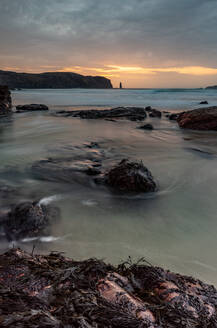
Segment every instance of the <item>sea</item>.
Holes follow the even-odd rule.
[[[217,91],[204,89],[72,89],[63,90],[43,89],[12,91],[13,106],[32,103],[46,104],[50,107],[50,112],[16,113],[11,117],[0,121],[0,184],[16,188],[20,191],[18,196],[12,193],[10,199],[1,197],[1,207],[27,200],[38,200],[58,206],[61,210],[61,220],[53,225],[51,235],[8,242],[2,234],[0,241],[0,251],[17,246],[30,251],[34,248],[35,253],[47,253],[51,251],[58,251],[75,259],[86,259],[92,257],[97,257],[113,264],[128,260],[135,262],[143,259],[156,266],[161,266],[172,271],[194,276],[217,286],[217,263],[216,259],[217,239],[217,132],[208,132],[181,130],[175,121],[170,121],[164,112],[162,118],[147,118],[145,122],[154,125],[154,131],[145,131],[136,128],[142,123],[123,120],[116,122],[101,120],[83,120],[78,118],[58,117],[54,115],[57,110],[99,109],[121,106],[136,106],[143,107],[150,106],[165,112],[179,112],[201,107],[200,102],[205,100],[209,102],[209,106],[217,106]],[[89,142],[97,142],[104,151],[117,163],[122,159],[142,160],[144,164],[152,173],[160,189],[155,194],[123,195],[115,194],[98,186],[66,181],[64,182],[40,180],[33,175],[31,169],[33,163],[41,159],[69,157]]]

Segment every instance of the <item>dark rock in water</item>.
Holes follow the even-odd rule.
[[[192,277],[186,276],[171,272],[159,267],[148,265],[142,260],[136,264],[124,263],[117,266],[113,266],[97,259],[90,259],[83,261],[77,261],[64,257],[59,253],[53,252],[48,255],[42,255],[30,254],[19,249],[14,248],[0,255],[0,272],[1,328],[19,328],[23,327],[46,328],[50,327],[61,328],[155,328],[217,328],[217,292],[216,288]]]
[[[94,110],[70,111],[59,111],[55,114],[58,116],[69,117],[79,117],[83,119],[109,119],[113,118],[117,119],[119,118],[123,118],[136,121],[139,120],[144,120],[147,116],[146,111],[144,108],[140,107],[118,107],[116,108],[101,110],[100,109]]]
[[[11,94],[8,87],[6,86],[0,86],[0,115],[4,115],[8,114],[12,112],[12,105]]]
[[[202,108],[196,109],[186,112],[180,114],[177,120],[178,124],[179,124],[180,128],[186,129],[201,130],[217,130],[217,107],[208,107],[206,108]]]
[[[104,180],[105,184],[111,187],[115,190],[128,193],[129,192],[153,192],[157,190],[157,186],[153,179],[151,172],[144,166],[142,162],[131,162],[125,159],[115,166],[107,172],[105,173]]]
[[[161,118],[162,116],[162,115],[161,111],[155,109],[151,109],[150,113],[149,111],[149,115],[150,117],[154,117]]]
[[[152,124],[144,124],[146,125],[139,126],[138,129],[149,130],[153,130],[154,129]]]
[[[16,112],[20,112],[33,111],[46,111],[50,109],[45,105],[41,104],[28,104],[26,105],[20,105],[16,106]]]
[[[32,237],[37,236],[50,226],[49,225],[60,217],[60,212],[58,208],[50,206],[40,204],[39,202],[25,202],[14,206],[9,212],[6,218],[3,226],[6,236],[9,241],[14,240],[18,240],[27,237]]]
[[[171,114],[167,117],[171,120],[172,120],[176,121],[178,118],[180,114],[181,113],[173,113]]]
[[[198,104],[204,104],[202,105],[207,104],[208,104],[208,101],[202,101]]]
[[[145,110],[148,112],[152,111],[152,107],[151,106],[147,106],[146,108],[145,106]]]

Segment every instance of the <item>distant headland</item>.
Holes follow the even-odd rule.
[[[39,88],[43,89],[50,88],[54,89],[69,88],[103,88],[101,89],[113,88],[112,84],[110,80],[104,77],[100,76],[85,76],[71,72],[52,72],[35,74],[31,73],[19,73],[10,71],[6,71],[0,70],[0,85],[8,85],[9,89],[20,88],[35,89]]]
[[[213,85],[215,86],[209,86],[205,88],[207,89],[217,89],[217,85]]]

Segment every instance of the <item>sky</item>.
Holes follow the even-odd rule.
[[[86,75],[98,75],[110,78],[114,87],[118,87],[120,80],[124,87],[141,88],[166,87],[203,87],[217,83],[217,0],[70,0],[0,0],[0,69],[24,72],[70,71]]]

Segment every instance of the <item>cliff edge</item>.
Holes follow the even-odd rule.
[[[35,74],[29,73],[20,73],[9,71],[4,71],[0,70],[0,85],[8,85],[8,87],[12,89],[15,88],[25,88],[29,89],[42,88],[40,89],[47,88],[57,89],[64,88],[100,88],[104,89],[113,87],[110,80],[104,77],[98,76],[85,76],[74,73],[66,72],[55,72]]]

